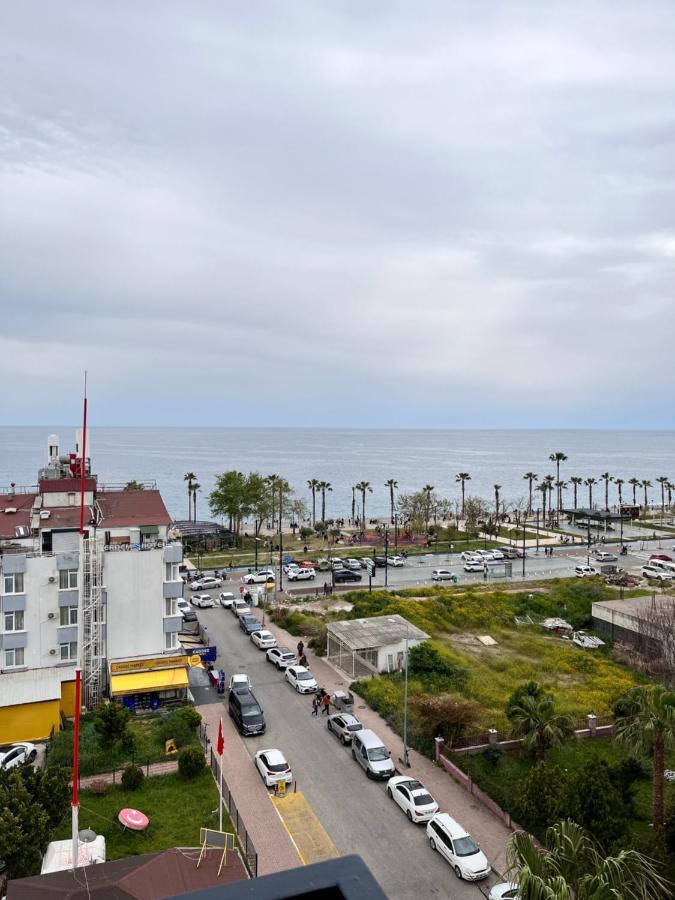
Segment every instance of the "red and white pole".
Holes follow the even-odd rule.
[[[73,745],[73,766],[71,812],[72,816],[72,866],[73,870],[77,867],[79,854],[79,791],[78,787],[79,775],[79,734],[81,699],[81,671],[78,666],[75,673],[75,715]]]
[[[81,491],[80,510],[80,536],[84,536],[84,507],[85,485],[85,471],[86,449],[87,410],[86,381],[86,371],[85,374],[84,396],[83,409],[83,429],[82,436],[80,486]]]

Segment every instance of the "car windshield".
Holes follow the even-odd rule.
[[[380,747],[374,748],[368,751],[368,756],[369,760],[374,761],[383,761],[389,759],[389,752],[384,746]]]
[[[288,767],[286,763],[282,763],[274,764],[267,763],[267,768],[272,772],[281,772],[286,771]]]
[[[244,718],[255,717],[259,716],[263,713],[258,705],[253,705],[242,708],[242,715]]]
[[[479,852],[479,848],[473,839],[467,835],[467,836],[454,840],[454,844],[455,854],[460,857],[473,855]]]
[[[363,727],[361,723],[355,723],[347,726],[347,728],[350,732],[354,732],[360,730],[362,730]]]
[[[414,804],[417,806],[424,806],[429,805],[434,803],[433,798],[427,793],[422,793],[424,794],[414,795]]]
[[[312,680],[312,676],[311,673],[307,672],[297,672],[296,674],[297,676],[297,680]]]

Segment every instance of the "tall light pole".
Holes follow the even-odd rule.
[[[388,528],[385,524],[384,529],[384,545],[385,563],[384,584],[385,590],[388,585]]]
[[[409,624],[406,620],[405,658],[404,687],[404,712],[403,735],[403,743],[404,745],[402,763],[405,768],[410,768],[408,752],[408,658],[409,636]]]

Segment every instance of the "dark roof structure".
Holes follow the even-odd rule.
[[[171,524],[171,518],[166,509],[159,490],[118,490],[97,492],[96,499],[101,509],[102,519],[98,527],[103,528],[146,525],[167,526]]]

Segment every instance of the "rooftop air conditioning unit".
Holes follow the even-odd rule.
[[[40,519],[49,519],[51,514],[49,510],[41,510],[40,513]]]
[[[8,507],[4,509],[5,514],[14,514],[18,511],[16,507]]]
[[[49,651],[49,654],[53,656],[54,655],[56,655],[56,651],[57,652],[55,648],[51,648]]]
[[[49,612],[48,615],[48,619],[50,619],[50,620],[55,618],[55,613],[53,612]]]
[[[50,575],[48,579],[49,583],[53,583],[56,581],[56,577],[52,575]]]

